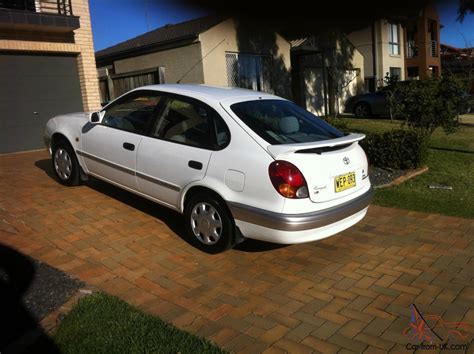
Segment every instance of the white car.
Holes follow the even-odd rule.
[[[367,156],[357,142],[365,137],[360,134],[345,135],[324,121],[289,101],[270,94],[240,89],[178,84],[147,86],[133,90],[116,99],[98,112],[62,115],[49,119],[45,131],[45,143],[52,157],[54,170],[60,182],[66,185],[77,185],[89,175],[106,181],[184,214],[187,234],[199,248],[212,253],[223,251],[248,238],[284,244],[292,244],[318,240],[335,234],[355,224],[365,216],[373,192],[368,176]]]

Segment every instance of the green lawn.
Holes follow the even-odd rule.
[[[380,205],[470,218],[474,218],[474,126],[460,126],[457,132],[446,136],[442,130],[435,131],[431,139],[427,162],[429,171],[398,186],[377,190],[374,203]],[[388,130],[400,128],[400,122],[391,123],[390,120],[370,119],[340,118],[346,124],[349,131],[370,132],[383,132]],[[433,184],[445,184],[451,186],[454,190],[434,190],[427,187]]]
[[[157,317],[143,313],[118,298],[102,293],[97,293],[82,299],[65,318],[61,321],[53,338],[62,353],[189,353],[226,353],[210,342],[167,324]]]

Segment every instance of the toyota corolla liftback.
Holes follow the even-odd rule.
[[[190,239],[200,248],[208,252],[219,252],[232,247],[246,238],[289,244],[313,241],[333,235],[355,224],[364,217],[373,193],[368,176],[368,167],[366,155],[358,143],[365,136],[360,134],[344,134],[322,120],[288,100],[265,93],[233,88],[220,88],[198,85],[155,85],[135,89],[116,99],[98,112],[62,115],[49,119],[45,131],[45,144],[52,157],[52,164],[59,181],[65,185],[76,185],[92,175],[184,214],[186,231]]]

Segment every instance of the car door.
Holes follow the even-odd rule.
[[[170,95],[163,104],[161,111],[148,137],[144,137],[138,149],[137,162],[137,179],[139,191],[156,199],[166,205],[179,209],[181,191],[186,185],[204,178],[213,150],[221,149],[227,145],[229,137],[229,133],[227,128],[217,112],[210,107],[199,101],[182,96]]]
[[[390,113],[390,105],[388,97],[388,92],[384,90],[380,90],[373,94],[373,98],[372,111],[373,114],[380,114],[385,115]]]
[[[82,139],[82,149],[79,154],[83,156],[88,173],[111,181],[137,191],[137,184],[135,172],[137,151],[143,136],[149,129],[155,114],[161,96],[158,92],[143,90],[129,93],[106,107],[100,113],[102,119],[100,124],[93,125],[83,130]]]

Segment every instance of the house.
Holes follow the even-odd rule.
[[[440,30],[441,28],[438,15],[435,8],[431,5],[428,5],[422,9],[420,15],[416,18],[410,19],[406,21],[404,34],[406,46],[406,57],[405,61],[406,75],[407,79],[425,79],[432,76],[439,77],[441,73],[440,44]]]
[[[363,74],[363,62],[361,54],[341,34],[337,37],[313,37],[289,41],[285,37],[263,25],[240,19],[209,16],[173,25],[167,25],[134,38],[97,52],[96,58],[100,80],[102,102],[110,100],[131,89],[145,84],[164,83],[195,83],[222,86],[235,86],[273,93],[287,98],[291,98],[313,112],[324,115],[334,111],[334,107],[342,107],[344,99],[349,93],[353,94],[361,87]],[[335,74],[335,68],[343,70],[339,76]],[[340,96],[334,100],[330,99],[336,92]],[[341,60],[342,53],[351,55]],[[346,46],[350,46],[350,50],[346,51]]]
[[[411,79],[423,79],[433,76],[440,76],[441,72],[440,55],[440,28],[439,17],[433,5],[428,4],[415,15],[396,16],[392,19],[378,19],[369,26],[349,33],[347,37],[362,54],[364,58],[365,90],[372,92],[384,84],[384,80],[387,74],[391,77],[396,77],[400,80]]]
[[[369,26],[352,32],[347,34],[348,39],[363,56],[364,60],[364,81],[365,91],[372,92],[376,91],[378,87],[382,86],[387,73],[391,77],[396,77],[400,80],[405,80],[405,48],[402,23],[398,21],[385,19],[380,19],[375,21]]]
[[[321,34],[305,38],[297,39],[291,41],[292,84],[294,101],[316,115],[333,115],[344,111],[344,106],[347,98],[361,92],[364,86],[364,57],[347,38],[344,34],[338,31],[328,31]]]
[[[100,106],[89,12],[88,0],[51,0],[30,0],[16,1],[0,0],[0,154],[43,148],[43,133],[46,121],[54,115],[68,112],[93,110]]]
[[[277,33],[260,29],[256,35],[254,25],[230,19],[225,19],[215,16],[209,16],[173,25],[167,25],[116,45],[97,52],[96,57],[99,74],[103,83],[108,73],[107,85],[101,85],[103,99],[116,97],[134,87],[141,84],[166,83],[197,83],[222,86],[240,86],[278,94],[287,97],[292,97],[289,87],[290,77],[290,43]],[[154,72],[158,75],[149,75]],[[114,87],[110,88],[111,82]]]

